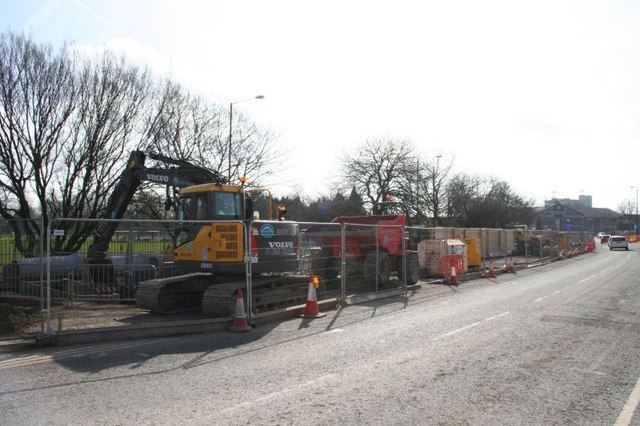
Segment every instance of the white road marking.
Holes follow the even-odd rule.
[[[539,302],[545,299],[546,297],[545,295],[544,297],[540,297],[540,298],[534,300],[534,302]]]
[[[293,393],[309,387],[318,387],[321,382],[332,380],[337,377],[333,374],[326,374],[313,380],[301,384],[292,388],[288,388],[265,395],[252,401],[245,401],[228,408],[221,411],[221,413],[228,413],[228,412],[243,408],[249,408],[258,403],[266,403],[281,395]]]
[[[633,414],[637,406],[640,401],[640,378],[639,378],[625,405],[622,410],[616,421],[615,426],[626,426],[630,424]]]
[[[578,283],[582,283],[587,281],[597,276],[599,274],[595,274],[578,281]]]
[[[439,340],[439,339],[450,336],[455,334],[466,330],[481,324],[481,322],[476,322],[461,328],[444,334],[433,339],[431,340],[434,341]]]
[[[499,318],[510,314],[510,312],[508,311],[503,313],[502,313],[496,316],[490,317],[485,319],[485,321],[491,321]]]

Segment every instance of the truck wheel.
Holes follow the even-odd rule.
[[[419,281],[420,277],[420,267],[419,262],[417,256],[413,255],[408,255],[406,261],[407,270],[406,273],[406,284],[411,285],[415,284]],[[398,266],[397,271],[400,273],[399,278],[401,281],[403,276],[402,273],[404,265],[401,257],[398,260]]]
[[[379,285],[384,285],[389,281],[391,270],[391,263],[388,254],[384,252],[380,252],[376,254],[376,252],[370,252],[365,257],[363,264],[363,269],[365,280],[375,282],[376,278]]]
[[[330,250],[323,250],[320,254],[312,257],[311,264],[311,268],[313,273],[317,276],[325,279],[326,280],[333,280],[337,279],[338,274],[338,270],[335,264],[335,261]]]

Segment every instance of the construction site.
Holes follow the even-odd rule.
[[[230,327],[244,331],[267,321],[298,314],[319,315],[320,311],[376,298],[392,296],[407,297],[407,291],[419,291],[420,287],[458,285],[471,278],[486,277],[575,256],[595,250],[593,235],[582,232],[567,233],[527,230],[525,226],[513,229],[459,228],[412,226],[410,214],[401,201],[389,201],[375,205],[369,215],[340,216],[327,223],[288,221],[282,218],[283,206],[270,206],[266,220],[257,220],[252,200],[243,183],[234,186],[218,174],[187,163],[160,158],[172,166],[163,168],[145,168],[145,153],[134,151],[101,219],[53,219],[39,237],[42,250],[39,256],[21,257],[9,236],[0,240],[0,335],[4,338],[36,338],[39,342],[62,343],[91,330],[102,330],[119,339],[127,329],[130,335],[158,336],[173,333],[190,333]],[[143,181],[166,184],[168,198],[172,197],[176,207],[176,219],[168,221],[122,219],[128,206]],[[69,254],[53,249],[86,228],[94,230],[78,250]]]

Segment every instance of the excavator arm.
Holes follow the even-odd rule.
[[[110,242],[118,225],[117,220],[122,219],[135,193],[143,182],[151,182],[176,189],[204,183],[226,183],[226,179],[218,172],[194,165],[185,161],[172,159],[163,155],[152,153],[146,154],[141,151],[132,151],[127,166],[121,175],[119,181],[109,199],[101,220],[94,234],[94,240],[88,249],[88,263],[93,264],[107,264],[106,253]],[[145,167],[145,157],[173,165],[170,167]]]

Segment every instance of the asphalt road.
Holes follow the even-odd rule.
[[[176,338],[97,344],[5,354],[0,358],[0,422],[5,425],[52,424],[327,424],[519,424],[640,425],[640,409],[635,408],[640,397],[640,245],[629,251],[610,251],[600,245],[597,252],[512,274],[465,283],[457,287],[425,286],[407,299],[387,299],[330,312],[325,318],[311,320],[297,319],[260,327],[247,334],[217,333]]]

